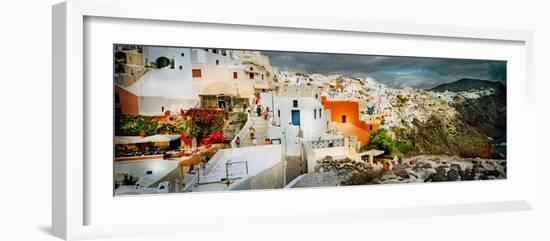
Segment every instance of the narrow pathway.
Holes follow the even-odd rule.
[[[302,174],[302,168],[300,164],[301,161],[299,156],[286,156],[286,162],[287,160],[286,169],[286,185],[294,179]]]

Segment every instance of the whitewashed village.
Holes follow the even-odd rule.
[[[324,74],[284,70],[272,65],[269,58],[258,51],[130,45],[114,45],[114,52],[114,177],[114,195],[296,188],[383,184],[506,179],[505,122],[496,128],[495,120],[503,117],[485,116],[503,111],[471,109],[481,102],[488,109],[486,100],[497,108],[503,103],[494,103],[494,95],[506,93],[505,88],[488,84],[470,89],[453,89],[457,85],[437,87],[431,90],[407,88],[391,88],[372,78],[334,74]],[[483,83],[476,80],[460,80],[460,83]]]

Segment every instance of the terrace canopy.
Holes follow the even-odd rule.
[[[208,96],[216,96],[220,95],[231,96],[235,96],[237,95],[244,98],[252,98],[254,95],[254,85],[249,81],[237,81],[231,84],[219,81],[206,85],[202,91],[201,95]]]
[[[181,138],[179,135],[162,135],[158,134],[156,135],[148,136],[143,138],[132,141],[131,143],[136,144],[142,143],[157,142],[169,142],[175,140],[177,140]]]
[[[236,89],[229,84],[221,82],[215,82],[206,86],[203,90],[202,96],[203,95],[236,95]]]
[[[114,144],[118,144],[122,145],[129,144],[131,143],[130,139],[118,136],[115,136],[114,139]]]
[[[144,138],[140,136],[115,136],[114,139],[114,144],[124,145],[129,144],[131,144],[138,140]]]

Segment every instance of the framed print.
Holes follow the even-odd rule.
[[[520,210],[532,209],[534,161],[532,128],[516,128],[529,125],[532,60],[532,33],[524,31],[484,29],[425,25],[263,15],[259,18],[211,16],[192,12],[183,16],[176,10],[192,5],[200,8],[200,3],[175,3],[150,10],[151,3],[136,4],[130,12],[123,4],[76,0],[56,5],[53,9],[54,62],[53,227],[55,235],[67,239],[179,232],[194,232],[243,225],[260,225],[279,220],[295,224],[325,220],[360,220]]]

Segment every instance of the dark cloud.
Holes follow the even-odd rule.
[[[280,70],[301,71],[305,71],[309,73],[332,74],[342,74],[361,77],[371,77],[382,83],[392,87],[399,88],[409,87],[418,88],[429,88],[434,87],[440,84],[455,81],[462,78],[475,78],[495,81],[499,81],[506,85],[506,61],[453,59],[408,57],[376,56],[336,54],[310,53],[282,52],[262,51],[263,54],[269,57],[272,65],[279,67]]]

